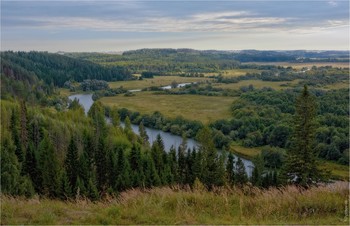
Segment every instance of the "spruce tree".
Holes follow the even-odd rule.
[[[75,139],[76,138],[72,137],[69,144],[68,149],[66,154],[65,165],[66,170],[69,181],[73,189],[75,189],[78,175],[79,171],[79,167],[78,150]]]
[[[24,159],[24,153],[22,147],[22,143],[20,138],[19,123],[19,118],[18,111],[15,109],[13,109],[11,117],[10,126],[10,127],[12,134],[12,139],[15,146],[15,153],[20,164],[21,163],[22,163]]]
[[[315,98],[310,93],[305,84],[303,91],[296,100],[296,108],[294,120],[294,130],[291,149],[288,152],[287,160],[284,166],[283,175],[287,182],[298,184],[304,186],[308,186],[317,182],[321,179],[323,172],[317,168],[317,164],[315,151],[313,147],[314,141],[315,128],[316,105]]]
[[[241,185],[245,184],[248,180],[248,178],[246,172],[245,167],[241,158],[238,158],[237,163],[236,161],[235,172],[235,179],[234,179],[236,184]]]
[[[141,122],[139,125],[139,133],[142,140],[142,144],[145,146],[148,146],[149,144],[149,138],[146,131],[142,121]]]
[[[65,170],[63,169],[60,176],[59,183],[59,198],[64,199],[71,198],[73,195],[72,187],[69,181],[69,179]]]
[[[171,146],[168,156],[168,164],[170,168],[171,173],[173,176],[173,178],[174,182],[178,182],[178,164],[177,160],[176,151],[174,147],[175,146]]]
[[[23,162],[22,173],[24,175],[28,175],[32,181],[33,183],[33,185],[36,191],[39,191],[40,187],[39,188],[40,182],[40,175],[38,167],[38,163],[37,158],[33,149],[33,145],[31,144],[30,143],[27,147],[26,155],[24,163]]]
[[[213,137],[209,127],[206,126],[199,131],[197,135],[197,138],[200,144],[199,146],[199,150],[203,155],[203,171],[202,173],[203,183],[209,188],[214,185],[223,185],[225,174],[223,168],[222,162],[218,156],[218,154],[214,144]]]
[[[101,137],[99,138],[98,147],[95,154],[96,172],[98,189],[103,192],[105,192],[108,186],[108,168],[107,151],[105,146],[105,142],[103,138]]]
[[[258,187],[262,186],[262,176],[264,172],[264,160],[262,156],[260,154],[253,159],[254,167],[252,173],[251,179],[251,183],[255,186],[259,186]]]
[[[26,104],[23,100],[21,101],[20,102],[20,136],[21,142],[23,146],[24,150],[25,149],[27,148],[28,140],[28,123],[27,116],[28,118]]]
[[[110,118],[113,125],[114,126],[120,126],[120,118],[119,116],[117,107],[113,106],[110,112]]]
[[[42,192],[47,195],[53,197],[54,197],[58,194],[59,180],[59,166],[57,158],[57,156],[55,155],[53,146],[47,134],[45,134],[43,140],[40,142],[39,147],[39,169],[41,174],[42,188]]]
[[[231,185],[235,184],[234,183],[235,175],[234,165],[235,163],[234,161],[234,157],[232,153],[229,153],[228,158],[228,160],[226,166],[226,170],[227,182]]]

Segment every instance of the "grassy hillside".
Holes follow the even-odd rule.
[[[329,224],[347,225],[349,223],[348,206],[347,201],[349,196],[348,183],[344,182],[338,182],[324,187],[312,188],[303,192],[292,185],[281,189],[260,190],[256,188],[233,189],[227,188],[218,189],[213,192],[209,192],[199,187],[195,190],[164,187],[143,191],[137,189],[121,193],[119,198],[107,198],[102,202],[92,202],[82,199],[66,202],[39,198],[27,199],[2,196],[1,200],[2,224]]]

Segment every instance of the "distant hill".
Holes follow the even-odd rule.
[[[94,79],[110,81],[123,80],[128,80],[132,78],[131,73],[123,67],[118,66],[107,68],[89,61],[85,61],[68,57],[63,55],[44,52],[14,52],[9,51],[1,53],[1,72],[6,77],[18,80],[26,80],[30,83],[36,83],[36,76],[39,80],[43,80],[47,85],[52,83],[56,86],[62,87],[66,81],[73,80],[80,82],[86,79]]]

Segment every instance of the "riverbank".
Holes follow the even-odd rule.
[[[221,188],[212,193],[198,186],[195,190],[164,187],[143,191],[135,189],[121,193],[119,198],[108,198],[104,201],[93,202],[83,199],[79,199],[66,202],[62,201],[36,198],[32,199],[17,198],[2,196],[1,200],[2,224],[326,224],[349,225],[349,216],[344,211],[348,210],[348,186],[348,182],[339,182],[323,187],[315,187],[305,191],[301,191],[292,185],[281,189],[273,188],[266,190],[262,190],[255,188]]]

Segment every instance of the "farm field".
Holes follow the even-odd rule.
[[[111,106],[116,106],[120,108],[124,107],[130,110],[139,112],[143,114],[150,114],[156,111],[160,112],[167,117],[174,118],[177,116],[182,116],[186,119],[193,120],[198,120],[204,123],[206,123],[220,119],[231,117],[230,106],[236,98],[234,97],[222,97],[191,95],[155,95],[151,92],[136,92],[134,96],[126,97],[122,95],[111,97],[104,97],[100,99],[101,103]]]
[[[193,82],[206,81],[211,80],[208,78],[202,77],[190,77],[170,76],[154,76],[154,78],[150,79],[136,80],[128,81],[124,81],[110,82],[108,83],[111,88],[117,88],[121,86],[126,89],[141,89],[154,86],[158,86],[156,87],[170,85],[174,80],[178,83],[189,83]]]

